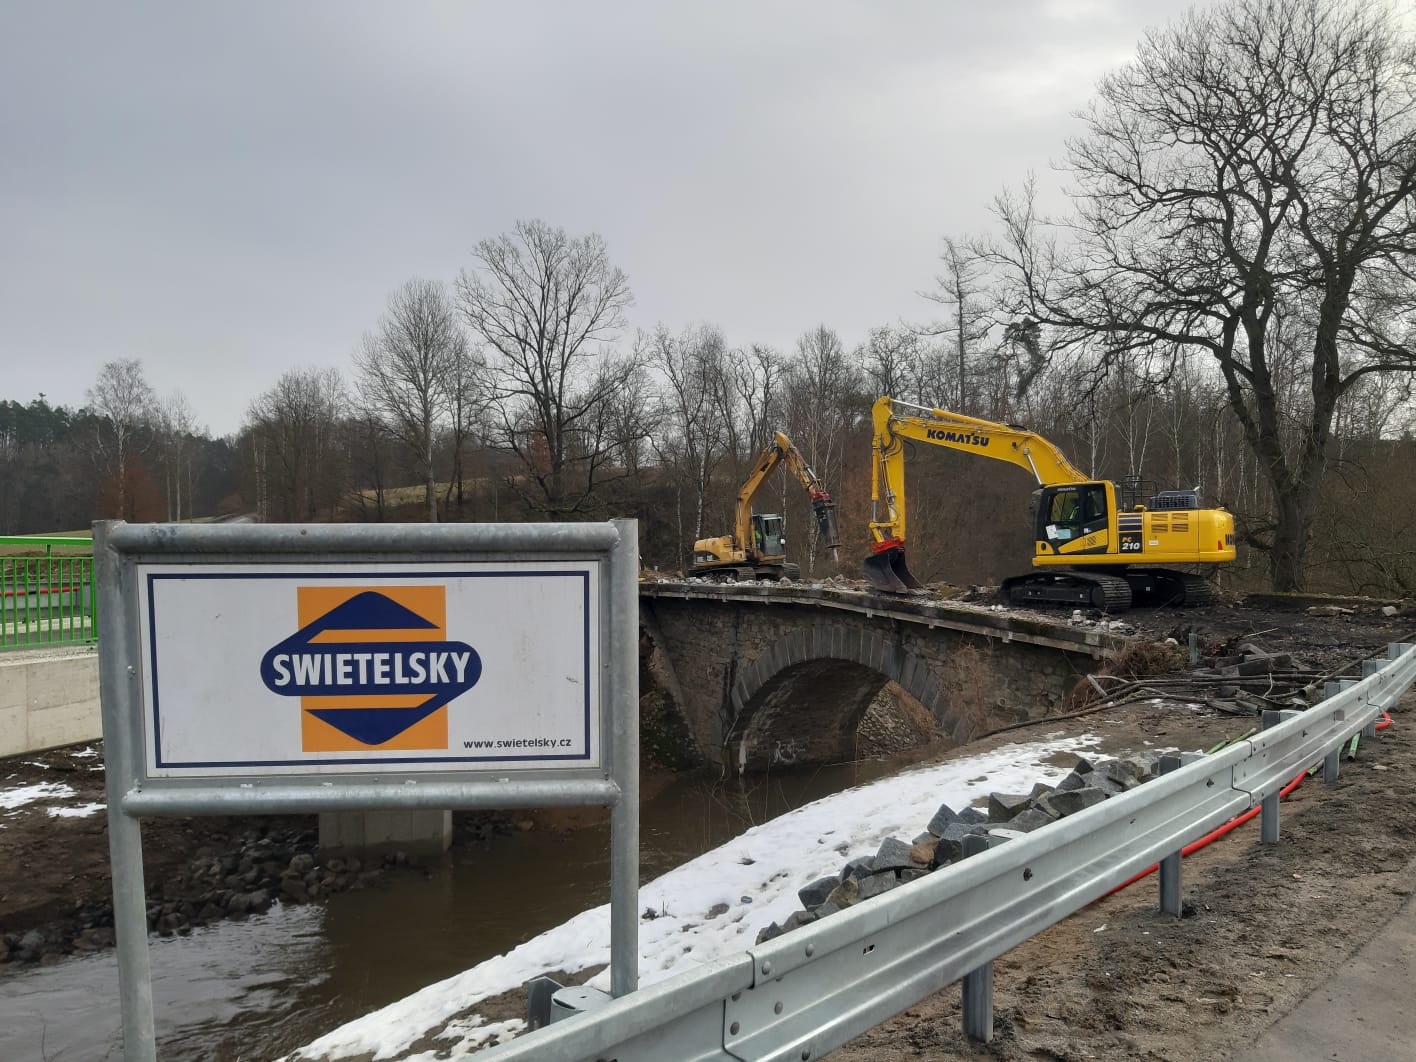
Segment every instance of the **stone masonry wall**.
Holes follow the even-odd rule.
[[[650,639],[669,660],[687,726],[705,758],[744,770],[780,763],[834,762],[851,757],[855,726],[886,679],[893,679],[931,712],[944,734],[959,742],[995,726],[1050,714],[1060,708],[1080,675],[1092,669],[1099,650],[1084,645],[1073,649],[1024,641],[1002,630],[997,637],[865,611],[814,608],[808,603],[759,603],[698,597],[686,600],[642,598],[641,615]]]

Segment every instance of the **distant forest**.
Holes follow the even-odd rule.
[[[789,356],[763,348],[730,349],[713,328],[700,327],[676,336],[659,333],[657,359],[647,358],[614,415],[606,411],[600,422],[619,428],[594,448],[572,445],[563,487],[577,497],[575,512],[550,512],[535,483],[548,461],[534,439],[519,454],[497,444],[485,410],[460,441],[444,427],[433,449],[437,517],[453,521],[596,520],[625,516],[638,518],[644,565],[668,572],[684,570],[695,538],[730,532],[736,491],[774,430],[786,430],[837,501],[843,542],[839,575],[856,577],[869,543],[871,436],[870,405],[878,394],[1027,423],[1090,474],[1118,479],[1138,470],[1157,489],[1199,486],[1203,505],[1223,504],[1235,513],[1240,534],[1239,561],[1217,578],[1232,589],[1257,589],[1270,584],[1264,541],[1272,522],[1271,493],[1217,389],[1197,379],[1132,390],[1120,379],[1094,390],[1087,378],[1050,371],[1033,391],[1036,412],[1007,408],[1007,364],[967,375],[960,395],[957,359],[900,329],[882,328],[851,352],[828,327],[811,330]],[[120,463],[112,415],[0,399],[0,534],[27,534],[84,529],[96,518],[160,521],[250,513],[274,522],[426,520],[419,457],[353,401],[339,372],[288,372],[252,405],[252,415],[237,436],[216,439],[149,404],[129,427]],[[1309,591],[1409,595],[1416,584],[1416,448],[1403,395],[1369,403],[1340,417],[1330,466],[1312,521],[1304,584]],[[1031,552],[1031,477],[1014,466],[916,443],[908,459],[909,565],[922,580],[988,585],[1027,567]],[[838,574],[817,544],[807,498],[794,479],[779,470],[758,495],[755,509],[788,515],[788,554],[814,579]],[[696,380],[681,397],[672,380]]]

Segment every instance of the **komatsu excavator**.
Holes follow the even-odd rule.
[[[1074,467],[1051,442],[1026,429],[881,397],[873,405],[872,551],[863,564],[865,577],[875,588],[900,594],[922,586],[906,566],[905,441],[914,440],[1018,465],[1035,477],[1033,572],[1004,579],[999,591],[1003,599],[1013,605],[1085,606],[1116,612],[1137,604],[1196,605],[1213,600],[1212,586],[1200,575],[1162,567],[1175,564],[1213,566],[1235,560],[1234,516],[1222,508],[1201,509],[1197,490],[1162,491],[1146,497],[1136,476],[1119,485],[1089,478]]]
[[[700,540],[695,543],[691,576],[737,581],[763,579],[800,578],[800,565],[785,560],[784,518],[777,514],[753,514],[751,500],[774,469],[783,462],[809,494],[823,545],[838,564],[839,537],[834,503],[800,453],[783,432],[776,432],[773,442],[760,455],[750,475],[739,491],[736,502],[734,531],[731,535]]]

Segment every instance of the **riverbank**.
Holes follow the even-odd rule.
[[[321,864],[314,843],[314,817],[239,819],[149,820],[144,823],[144,851],[155,932],[195,938],[168,941],[174,948],[259,933],[273,919],[311,925],[359,921],[363,940],[370,923],[426,903],[419,890],[456,890],[460,904],[494,908],[488,917],[507,918],[505,902],[486,899],[486,889],[512,870],[524,899],[527,885],[602,846],[603,814],[595,809],[560,809],[457,818],[453,856],[468,869],[455,886],[445,868],[432,866]],[[61,967],[69,954],[104,950],[111,914],[101,749],[89,746],[0,762],[0,934],[8,960],[0,977],[22,976],[40,965]],[[1148,642],[1170,635],[1183,646],[1188,629],[1196,629],[1203,654],[1216,660],[1250,642],[1325,671],[1377,654],[1387,641],[1407,637],[1408,616],[1383,616],[1378,608],[1333,615],[1227,607],[1154,616],[1131,614],[1126,621]],[[994,736],[955,753],[921,749],[893,761],[847,768],[838,788],[892,773],[915,760],[965,759],[1046,734],[1095,734],[1102,752],[1208,747],[1252,725],[1241,718],[1147,698],[1105,708],[1090,715]],[[674,797],[687,808],[664,833],[644,830],[644,882],[663,875],[686,859],[682,833],[694,833],[700,853],[765,822],[784,805],[738,783],[706,778],[676,788]],[[348,1004],[369,981],[366,954],[340,959],[340,985],[326,993],[347,1003],[321,1021],[308,1007],[275,1037],[253,1041],[239,1033],[234,1057],[271,1056],[290,1049],[342,1021],[479,961],[465,951],[400,990],[386,978],[357,1005]],[[599,904],[600,872],[567,902],[570,913]],[[231,899],[263,892],[270,909],[261,916],[258,904],[233,913]],[[215,1058],[207,1048],[165,1048],[164,1058]],[[531,871],[525,861],[525,841],[544,849],[542,871]],[[502,1001],[500,1014],[524,1014],[524,999],[513,992]],[[662,775],[648,775],[643,782],[646,806],[655,799]],[[762,924],[742,922],[754,934],[771,920],[761,910]],[[771,789],[799,781],[773,775]],[[485,927],[464,938],[482,944]],[[912,837],[924,824],[901,824]],[[220,926],[199,928],[215,917]],[[24,804],[14,795],[30,791]]]
[[[101,742],[0,760],[0,964],[53,963],[68,955],[102,950],[113,945],[113,916],[102,746]],[[336,893],[377,887],[389,876],[425,874],[424,862],[397,851],[369,860],[320,858],[316,815],[147,819],[142,822],[144,871],[150,932],[160,936],[188,933],[196,928],[263,913],[277,904],[294,905],[315,902]],[[511,814],[468,814],[455,817],[455,844],[475,844],[519,828]]]

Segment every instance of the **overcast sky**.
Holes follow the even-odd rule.
[[[872,325],[924,319],[942,237],[985,230],[992,196],[1036,170],[1045,181],[1098,77],[1131,57],[1142,33],[1187,9],[1179,0],[936,0],[932,2],[505,3],[335,2],[120,3],[14,2],[0,8],[0,398],[79,406],[104,361],[138,357],[159,396],[182,390],[212,433],[237,431],[249,403],[288,369],[333,366],[348,374],[358,337],[378,319],[390,291],[413,275],[453,280],[478,240],[509,230],[517,219],[539,217],[576,235],[598,231],[635,292],[631,327],[716,322],[733,345],[762,341],[789,350],[803,331],[824,322],[854,346]]]

